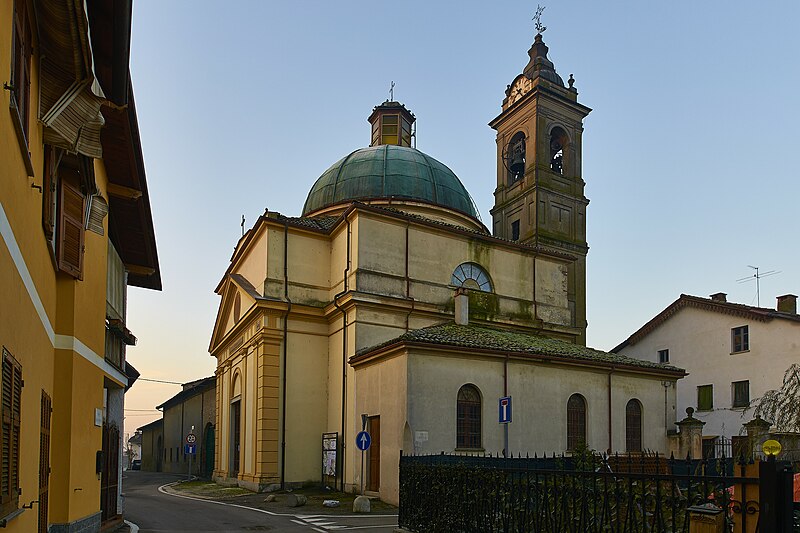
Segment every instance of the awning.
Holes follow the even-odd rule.
[[[44,125],[44,142],[94,158],[102,158],[102,148],[100,140],[100,132],[105,122],[100,109],[106,98],[95,76],[86,8],[83,0],[36,0],[37,27],[41,52],[40,57],[40,78],[39,118]]]

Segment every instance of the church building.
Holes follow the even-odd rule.
[[[674,385],[686,373],[675,367],[586,348],[586,199],[581,171],[583,120],[591,110],[580,103],[572,76],[566,85],[547,56],[549,50],[538,33],[523,71],[506,89],[501,112],[489,125],[497,131],[497,181],[491,231],[484,226],[469,193],[448,166],[412,146],[415,115],[400,102],[386,100],[369,115],[370,146],[354,150],[325,170],[312,186],[299,218],[266,211],[240,239],[216,291],[222,297],[209,351],[217,359],[215,480],[254,489],[316,481],[349,491],[363,489],[387,502],[398,503],[398,462],[401,453],[562,453],[584,445],[600,451],[667,451],[667,431],[676,422]],[[372,443],[363,460],[355,436],[366,428]]]

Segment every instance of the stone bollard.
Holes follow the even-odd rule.
[[[353,504],[353,513],[370,513],[370,501],[368,497],[362,495],[355,498]]]
[[[723,533],[724,529],[724,515],[721,508],[711,503],[688,507],[690,524],[689,533]]]
[[[306,496],[299,494],[293,494],[293,493],[286,496],[285,502],[288,507],[297,507],[305,505],[307,502]]]

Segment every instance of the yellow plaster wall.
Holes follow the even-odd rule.
[[[428,303],[438,307],[440,311],[452,312],[452,295],[451,274],[458,265],[465,262],[473,262],[482,266],[491,278],[494,295],[488,309],[481,310],[481,318],[511,320],[530,323],[534,317],[533,299],[535,294],[540,318],[557,326],[569,326],[571,320],[568,307],[565,263],[561,260],[534,254],[530,251],[487,243],[466,235],[453,234],[445,229],[410,224],[406,243],[406,223],[368,213],[358,213],[358,242],[363,243],[358,249],[358,289],[365,292],[383,294],[396,297],[411,297],[417,302]],[[408,262],[409,292],[406,296],[406,247],[408,247]],[[537,287],[534,291],[534,270]]]
[[[398,505],[399,501],[399,470],[397,466],[407,420],[408,357],[404,354],[383,361],[379,364],[361,366],[354,370],[355,380],[355,409],[359,414],[356,430],[360,430],[360,414],[367,414],[371,416],[380,416],[380,494],[381,500]],[[359,487],[361,483],[361,455],[359,451],[354,457],[355,474],[353,480],[354,484]],[[365,463],[365,473],[369,468]],[[355,440],[355,433],[351,439]]]
[[[289,320],[289,332],[287,373],[287,389],[286,434],[287,448],[285,453],[286,465],[286,479],[290,482],[299,482],[320,479],[321,465],[321,447],[322,433],[326,431],[328,398],[328,348],[327,325],[322,323],[299,320]]]
[[[262,225],[254,237],[253,242],[244,255],[235,266],[234,271],[244,276],[260,293],[262,290],[262,285],[266,277],[267,263],[266,259],[267,255],[267,244],[269,237],[266,233],[266,228]]]

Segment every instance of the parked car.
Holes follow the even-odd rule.
[[[139,459],[136,459],[131,462],[130,470],[141,470],[141,462],[143,462]]]

